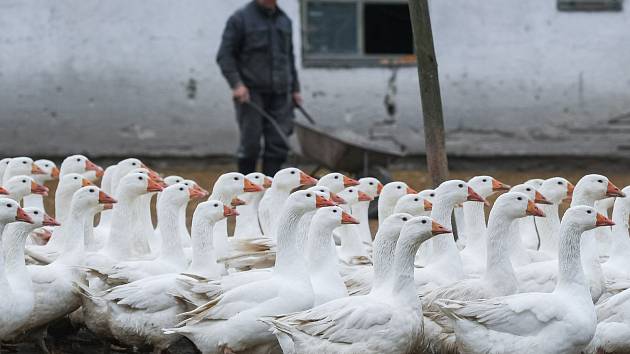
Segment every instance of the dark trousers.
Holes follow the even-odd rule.
[[[256,164],[262,149],[263,165],[263,173],[271,177],[280,169],[287,158],[289,148],[274,126],[270,123],[253,108],[247,104],[235,103],[236,107],[237,122],[240,130],[240,142],[237,154],[239,171],[244,174],[256,171]],[[289,136],[293,131],[293,104],[290,94],[264,93],[250,91],[250,100],[256,104],[274,118],[285,135]]]

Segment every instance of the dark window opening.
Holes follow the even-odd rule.
[[[364,49],[366,54],[413,54],[413,41],[409,10],[407,4],[393,4],[371,3],[364,3]]]

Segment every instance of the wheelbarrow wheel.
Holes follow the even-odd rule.
[[[372,177],[376,178],[384,185],[394,181],[394,180],[389,171],[386,167],[378,165],[380,166],[373,166],[368,169],[368,176],[360,176],[363,177]],[[369,213],[369,217],[372,219],[378,219],[378,204],[376,200],[370,204]]]

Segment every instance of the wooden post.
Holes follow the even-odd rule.
[[[408,0],[415,47],[423,115],[427,164],[428,169],[434,188],[448,178],[448,163],[445,145],[445,139],[443,115],[438,73],[438,67],[436,59],[429,12],[428,0]]]

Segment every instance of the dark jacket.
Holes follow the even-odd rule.
[[[229,84],[233,88],[241,82],[249,88],[261,92],[285,93],[299,91],[299,83],[295,63],[292,40],[292,23],[288,16],[279,8],[272,12],[258,5],[254,0],[235,12],[229,19],[226,25],[216,60]]]

